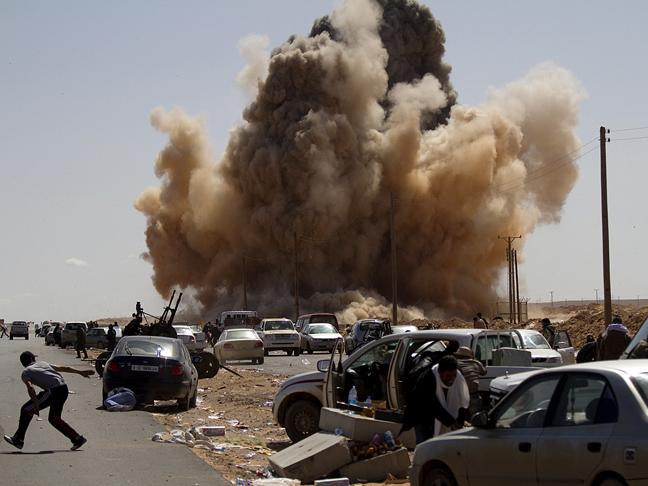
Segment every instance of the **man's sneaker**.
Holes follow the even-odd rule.
[[[22,449],[24,444],[24,442],[14,438],[14,437],[6,435],[4,435],[4,439],[5,441],[18,449]]]
[[[86,443],[87,443],[87,439],[82,436],[78,436],[80,437],[73,441],[73,445],[71,448],[72,451],[78,450],[80,448]]]

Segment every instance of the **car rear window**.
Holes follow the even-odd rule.
[[[635,385],[643,399],[646,405],[648,406],[648,373],[643,373],[636,376],[632,379]]]
[[[317,323],[319,324],[313,324],[309,325],[308,330],[308,334],[318,334],[337,333],[336,329],[330,324],[323,324]]]
[[[247,330],[241,329],[243,330],[233,330],[227,331],[225,339],[257,339],[258,335],[252,330]]]
[[[294,330],[294,327],[291,321],[282,321],[278,320],[276,321],[266,321],[264,326],[265,331],[291,330]]]
[[[328,323],[334,326],[338,325],[337,324],[337,320],[335,316],[333,315],[315,315],[310,318],[310,322],[324,323]]]
[[[181,356],[178,344],[174,342],[161,342],[150,340],[130,340],[126,341],[121,341],[116,353],[116,355],[127,356],[148,356],[174,358]]]

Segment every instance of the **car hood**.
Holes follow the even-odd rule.
[[[492,380],[490,384],[490,391],[500,394],[505,394],[513,390],[521,383],[528,378],[538,373],[543,371],[543,367],[538,369],[539,370],[518,373],[501,376]]]
[[[285,388],[295,384],[311,382],[323,382],[325,377],[324,373],[317,371],[313,372],[308,372],[296,375],[287,379],[283,384],[281,388]]]
[[[327,340],[337,339],[341,339],[343,337],[339,334],[337,333],[324,333],[320,334],[312,334],[308,336],[312,338],[314,339]]]
[[[263,331],[263,334],[267,335],[284,334],[298,334],[297,331],[293,330],[275,330],[271,331]]]

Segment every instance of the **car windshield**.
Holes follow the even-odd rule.
[[[173,326],[177,333],[187,334],[191,334],[193,333],[191,328],[188,326]]]
[[[150,340],[139,340],[135,339],[133,340],[121,341],[115,355],[143,356],[168,357],[176,357],[180,356],[180,349],[176,342],[170,341],[161,342]]]
[[[201,330],[200,326],[190,326],[190,330],[195,333],[199,333],[202,332],[202,328]]]
[[[278,321],[266,321],[264,328],[266,332],[267,331],[290,330],[294,330],[294,327],[291,321],[282,321],[276,320]]]
[[[337,333],[336,329],[330,324],[321,324],[313,324],[309,325],[308,330],[308,334],[318,334]]]
[[[640,393],[647,407],[648,405],[648,373],[642,373],[632,378],[632,380]]]
[[[621,356],[621,359],[644,359],[648,358],[648,319],[646,319],[624,352]]]
[[[226,340],[235,339],[257,339],[258,337],[256,333],[252,330],[240,329],[242,330],[231,330],[226,332],[225,338]]]
[[[531,333],[522,333],[524,343],[524,347],[528,349],[551,349],[551,348],[543,336],[539,334]]]
[[[337,324],[337,320],[335,316],[333,315],[319,315],[317,316],[313,316],[310,320],[319,323],[326,323],[330,324],[334,326]]]

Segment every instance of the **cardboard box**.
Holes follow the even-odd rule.
[[[304,484],[310,484],[350,463],[352,459],[345,437],[322,433],[317,433],[279,452],[272,455],[269,459],[270,464],[277,474],[287,478],[298,479]]]
[[[397,478],[406,478],[410,464],[410,459],[408,451],[404,448],[403,448],[369,459],[353,463],[343,467],[340,471],[340,474],[349,478],[350,482],[355,483],[360,481],[377,482],[382,482],[386,480],[389,474]]]
[[[376,433],[383,434],[390,430],[395,438],[401,430],[402,425],[398,423],[385,421],[363,416],[356,414],[351,414],[347,411],[325,407],[321,409],[319,426],[322,431],[333,433],[341,430],[341,434],[350,439],[359,442],[370,442],[373,437]],[[416,446],[416,441],[414,429],[408,431],[401,436],[401,440],[404,446],[413,450]]]

